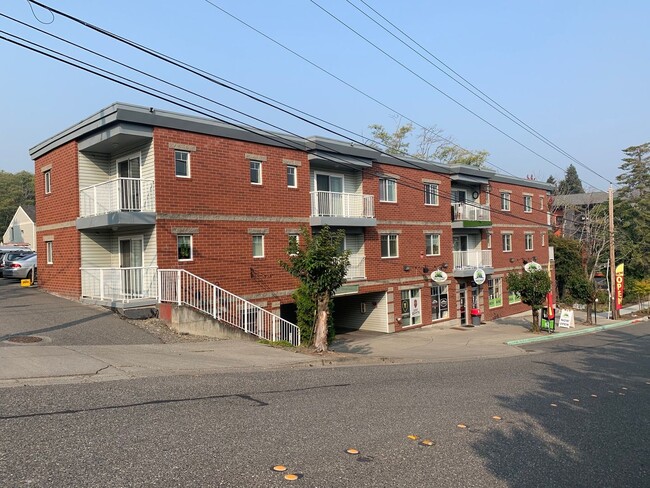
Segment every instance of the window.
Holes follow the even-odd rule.
[[[440,234],[425,234],[425,254],[428,256],[440,255]]]
[[[544,197],[542,196],[539,197],[540,205],[540,210],[544,210]]]
[[[398,257],[398,234],[385,234],[381,236],[381,258],[393,258]]]
[[[401,290],[401,318],[400,323],[402,327],[417,325],[421,323],[421,314],[420,291],[419,289]]]
[[[53,241],[46,241],[46,263],[49,264],[53,264]]]
[[[510,211],[510,193],[505,192],[501,192],[501,210],[506,211]]]
[[[448,289],[447,285],[433,285],[431,288],[432,320],[437,320],[447,318],[449,317],[448,304]]]
[[[50,194],[51,192],[51,170],[48,170],[44,172],[44,184],[45,194]]]
[[[530,195],[524,195],[523,199],[524,205],[524,212],[529,213],[531,213],[533,208],[533,197]]]
[[[397,202],[396,189],[396,180],[392,179],[380,178],[379,181],[379,197],[380,201],[385,202]]]
[[[190,153],[186,151],[175,150],[175,175],[179,177],[190,178]]]
[[[525,236],[525,250],[528,251],[532,251],[533,249],[533,234],[531,233],[526,233]]]
[[[425,205],[431,205],[435,206],[439,205],[438,192],[438,184],[428,183],[424,185]]]
[[[543,247],[545,246],[545,242],[546,232],[541,232],[540,235],[541,242],[541,246]]]
[[[179,261],[191,261],[193,258],[192,235],[177,235],[177,253]]]
[[[505,252],[511,252],[512,250],[512,235],[510,234],[502,234],[502,250]]]
[[[286,167],[287,171],[287,186],[290,188],[297,188],[297,168],[298,167],[289,165]]]
[[[487,232],[487,249],[492,249],[492,232]]]
[[[262,234],[260,235],[252,235],[253,253],[254,258],[264,258],[264,235]]]
[[[508,296],[509,304],[521,303],[521,297],[518,293],[510,291],[509,292],[509,298]]]
[[[493,308],[502,306],[503,302],[502,297],[502,278],[495,278],[493,279],[488,279],[489,306],[489,308]]]
[[[291,246],[298,246],[299,244],[299,234],[288,234],[288,239],[290,247]]]
[[[260,161],[250,160],[250,180],[251,184],[258,185],[262,185],[262,164]]]

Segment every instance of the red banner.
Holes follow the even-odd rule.
[[[622,263],[616,266],[615,279],[615,306],[616,310],[620,310],[622,307],[623,298],[624,290],[624,264]]]

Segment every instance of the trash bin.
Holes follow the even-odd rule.
[[[481,324],[481,313],[479,309],[475,308],[471,310],[470,314],[472,318],[472,326],[476,326]]]
[[[541,310],[541,318],[540,329],[545,330],[551,333],[555,331],[555,316],[554,309],[550,309],[550,311],[548,307],[543,307]]]

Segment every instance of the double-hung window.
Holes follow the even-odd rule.
[[[255,160],[250,160],[250,180],[251,184],[258,185],[262,185],[262,162]]]
[[[533,197],[530,195],[524,195],[523,199],[524,207],[524,212],[528,213],[532,213],[533,207]]]
[[[290,188],[297,188],[297,166],[288,165],[286,166],[287,174],[287,186]]]
[[[53,264],[53,241],[46,241],[46,264]]]
[[[44,178],[44,188],[45,194],[50,194],[51,192],[51,170],[47,170],[43,172]]]
[[[440,234],[434,233],[425,234],[425,255],[430,256],[440,255]]]
[[[177,177],[188,178],[190,177],[190,152],[186,151],[175,150],[175,174]]]
[[[387,178],[379,178],[379,198],[381,202],[396,202],[397,198],[396,191],[397,193],[396,184],[396,180]]]
[[[533,249],[533,234],[531,233],[526,233],[525,236],[525,250],[528,251],[532,251]]]
[[[510,234],[502,234],[502,248],[503,252],[511,252],[512,250],[512,235]]]
[[[398,234],[382,234],[381,237],[381,258],[394,258],[398,257]]]
[[[501,210],[506,211],[510,211],[510,197],[511,197],[510,193],[506,192],[501,192]]]
[[[264,234],[254,234],[252,236],[253,258],[264,258]]]
[[[438,190],[438,184],[430,183],[425,183],[424,186],[425,205],[435,206],[439,205]]]
[[[179,261],[192,261],[193,257],[192,235],[177,235],[177,255]]]

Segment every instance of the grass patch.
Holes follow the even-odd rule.
[[[288,348],[293,348],[296,346],[293,346],[290,342],[286,341],[272,341],[264,339],[262,339],[257,342],[265,345],[269,345],[273,347]]]

